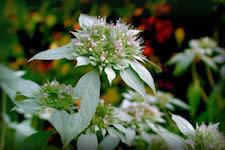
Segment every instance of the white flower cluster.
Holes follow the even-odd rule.
[[[158,108],[158,107],[150,105],[149,103],[145,102],[131,102],[128,100],[124,100],[120,108],[125,112],[134,117],[137,122],[145,122],[147,120],[151,122],[164,122],[166,121],[162,118],[163,114]]]
[[[194,52],[197,54],[202,55],[212,56],[213,54],[213,52],[218,51],[218,45],[216,41],[208,37],[203,37],[199,39],[194,39],[189,42],[190,49],[187,49]]]
[[[225,149],[225,139],[223,135],[218,131],[218,127],[219,123],[215,124],[209,124],[208,126],[204,123],[202,123],[199,127],[198,124],[195,131],[196,135],[194,136],[189,136],[187,140],[186,139],[187,144],[188,144],[195,150],[203,148],[206,150],[220,150]]]
[[[128,103],[131,103],[128,101],[142,102],[146,101],[151,104],[154,105],[158,106],[160,108],[164,108],[164,107],[171,110],[173,110],[176,108],[173,106],[177,106],[180,107],[184,109],[189,109],[189,106],[181,100],[177,98],[175,98],[171,93],[160,91],[156,91],[158,92],[154,95],[147,94],[145,98],[144,98],[138,93],[134,91],[130,90],[128,90],[128,92],[123,94],[123,96],[125,99],[124,103],[121,104],[123,104],[122,107]]]
[[[71,40],[74,45],[73,52],[74,57],[81,57],[78,61],[82,61],[86,60],[86,63],[90,63],[95,66],[99,67],[100,70],[102,70],[106,67],[112,67],[117,70],[122,70],[128,67],[128,62],[124,61],[127,59],[132,59],[130,60],[136,59],[141,60],[145,59],[142,53],[142,48],[141,44],[144,43],[142,39],[136,36],[140,31],[131,29],[131,26],[124,23],[120,20],[116,22],[116,24],[111,23],[111,24],[106,23],[106,18],[102,18],[92,17],[87,15],[81,14],[79,21],[80,25],[82,29],[72,33],[76,38]],[[84,58],[81,60],[82,56]]]

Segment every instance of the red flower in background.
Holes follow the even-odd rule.
[[[143,54],[145,56],[149,56],[154,54],[154,49],[150,46],[150,42],[148,39],[145,43],[145,47],[146,46],[144,49]]]
[[[162,43],[169,39],[171,35],[173,30],[173,26],[171,22],[168,20],[161,20],[157,19],[155,25],[156,32],[155,37],[156,40],[160,43]]]
[[[29,63],[29,64],[31,67],[33,69],[38,72],[46,73],[50,71],[52,67],[52,62],[44,61],[36,60],[34,61]]]

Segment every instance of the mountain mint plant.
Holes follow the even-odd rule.
[[[43,60],[52,60],[65,58],[71,60],[77,60],[77,66],[81,66],[90,64],[98,69],[101,74],[102,71],[106,73],[109,82],[111,85],[112,80],[116,78],[116,71],[119,71],[121,77],[125,83],[134,89],[138,92],[143,96],[145,96],[145,91],[144,84],[139,80],[141,79],[149,85],[154,92],[156,92],[154,82],[152,77],[149,71],[142,65],[137,61],[144,62],[149,62],[142,54],[143,45],[143,40],[136,35],[141,31],[132,28],[132,26],[122,22],[123,21],[119,20],[115,24],[106,22],[106,18],[94,17],[89,16],[82,13],[79,18],[79,23],[82,29],[75,32],[71,32],[75,37],[70,43],[64,46],[49,50],[44,51],[39,53],[32,57],[29,61],[38,59]],[[161,70],[157,66],[150,62],[157,70]]]
[[[156,91],[154,82],[151,73],[140,63],[150,63],[157,71],[161,70],[155,64],[148,60],[142,55],[143,41],[138,35],[140,31],[135,29],[130,25],[119,20],[114,23],[107,23],[105,17],[94,17],[83,14],[79,16],[79,24],[81,29],[71,33],[75,36],[67,45],[41,52],[32,57],[29,61],[38,60],[52,60],[61,59],[76,60],[76,67],[80,66],[91,65],[94,69],[80,78],[76,86],[70,85],[66,85],[55,80],[40,85],[32,81],[21,78],[24,73],[23,71],[15,72],[0,64],[0,87],[2,88],[3,120],[5,122],[1,128],[1,133],[5,133],[5,125],[19,132],[30,133],[23,136],[20,149],[42,149],[48,142],[49,137],[56,132],[59,133],[64,148],[74,140],[78,150],[85,150],[89,149],[98,150],[112,150],[125,145],[125,149],[176,149],[187,150],[185,149],[204,150],[225,149],[225,144],[224,137],[218,130],[218,124],[201,125],[194,128],[188,121],[177,115],[172,115],[172,119],[167,111],[175,111],[176,106],[189,110],[189,106],[181,100],[174,97],[171,93],[160,91]],[[192,85],[200,87],[200,80],[197,75],[195,64],[202,60],[206,65],[212,87],[216,89],[211,97],[222,98],[216,93],[223,88],[216,88],[211,76],[210,68],[217,70],[218,66],[223,65],[221,73],[223,78],[224,66],[224,59],[225,53],[217,45],[215,41],[207,37],[190,41],[189,48],[170,59],[169,64],[176,64],[174,74],[182,74],[192,63],[192,72],[194,81]],[[130,90],[123,94],[124,99],[118,108],[105,103],[104,100],[100,100],[100,90],[101,86],[99,77],[101,73],[105,73],[110,84],[111,85],[118,72],[123,81],[136,91]],[[5,92],[16,106],[13,110],[16,110],[24,115],[25,120],[21,123],[13,122],[8,119],[5,103],[6,99]],[[32,117],[35,117],[50,122],[54,129],[49,131],[43,131],[39,132],[32,127]],[[195,87],[191,88],[190,97],[195,99],[199,97]],[[153,94],[146,94],[144,82],[153,90]],[[182,134],[181,136],[171,132],[164,127],[171,129],[177,130],[176,125]],[[207,95],[203,93],[202,96],[207,103]],[[190,102],[191,112],[194,104]],[[25,128],[31,131],[25,132]]]

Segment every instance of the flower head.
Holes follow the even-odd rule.
[[[128,65],[124,63],[123,59],[137,59],[134,57],[139,57],[140,59],[144,59],[144,56],[142,54],[142,40],[136,36],[139,32],[138,30],[134,30],[131,26],[124,23],[120,20],[115,24],[111,23],[112,24],[106,23],[106,18],[93,17],[82,14],[79,19],[79,22],[82,28],[83,29],[76,32],[72,32],[76,38],[72,40],[74,45],[73,55],[76,57],[83,56],[88,58],[89,63],[102,69],[108,66],[115,68],[113,69],[121,70],[128,67]]]
[[[54,108],[60,110],[65,110],[70,112],[70,113],[74,111],[79,107],[76,106],[76,102],[80,100],[78,98],[73,96],[74,95],[73,93],[74,91],[71,85],[60,84],[60,83],[54,80],[54,81],[46,83],[42,86],[41,85],[40,90],[35,97],[35,99],[41,106],[46,107]]]
[[[225,148],[225,143],[224,136],[218,130],[218,123],[216,124],[209,124],[208,126],[204,123],[203,123],[199,126],[197,126],[195,132],[196,134],[197,135],[188,137],[187,144],[191,144],[189,145],[194,149],[199,149],[203,148],[207,150],[221,150]]]

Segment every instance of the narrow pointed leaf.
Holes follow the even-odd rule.
[[[155,94],[156,92],[154,81],[152,76],[148,70],[142,65],[139,63],[135,61],[131,62],[130,63],[131,66],[134,70],[144,82],[146,82],[153,91]]]
[[[73,60],[75,59],[73,55],[72,54],[73,52],[72,43],[70,43],[64,46],[52,49],[50,49],[43,51],[39,53],[38,53],[30,59],[29,58],[28,62],[35,60],[53,60],[62,59],[64,58],[69,60]]]
[[[80,24],[81,28],[88,27],[92,26],[94,23],[93,17],[90,16],[85,14],[80,14],[79,21],[79,26]]]
[[[172,119],[176,124],[181,132],[182,133],[187,136],[190,135],[194,136],[195,134],[195,129],[193,127],[187,120],[180,116],[176,115],[172,115]]]
[[[17,79],[19,80],[15,80],[8,82],[8,86],[16,91],[21,93],[23,95],[29,97],[33,97],[34,95],[35,94],[39,92],[40,88],[40,86],[36,83],[32,81],[23,79]]]
[[[89,63],[89,59],[88,58],[83,56],[79,56],[78,58],[77,56],[77,62],[76,67],[86,65],[90,64]]]
[[[113,81],[116,77],[116,74],[112,68],[110,67],[106,67],[105,70],[105,72],[107,76],[108,80],[111,86],[112,83],[112,79]]]
[[[144,97],[146,96],[146,93],[144,85],[140,80],[136,74],[129,68],[126,69],[121,71],[120,70],[120,75],[123,81],[129,86],[135,90]]]

